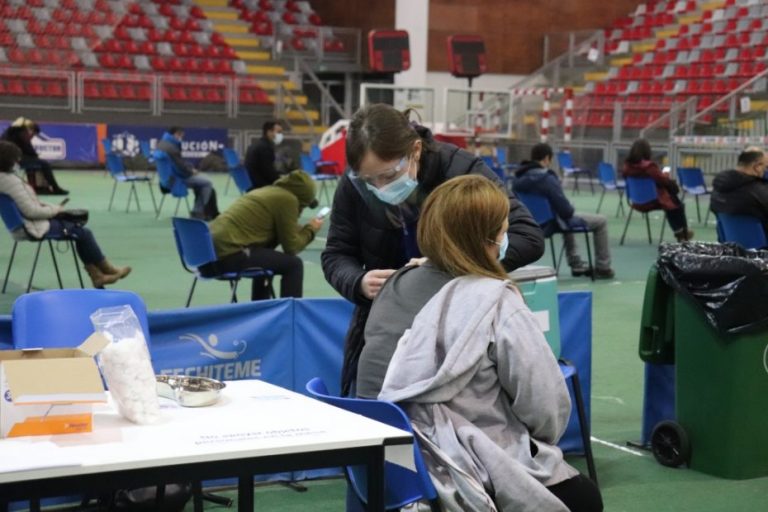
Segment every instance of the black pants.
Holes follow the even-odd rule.
[[[574,477],[547,488],[553,494],[565,504],[571,512],[600,512],[604,509],[601,494],[598,488],[590,479],[580,474]]]
[[[60,188],[54,176],[51,165],[47,161],[37,158],[23,155],[20,163],[21,167],[28,171],[36,171],[41,173],[48,186],[53,190],[56,190]],[[46,188],[45,185],[38,187],[38,183],[30,183],[34,188]]]
[[[221,272],[235,272],[252,267],[259,267],[281,276],[280,297],[291,297],[300,298],[303,294],[303,262],[298,256],[286,254],[277,250],[252,246],[240,252],[219,259],[216,263],[216,269]],[[268,282],[264,279],[253,279],[251,300],[261,300],[270,298]]]
[[[685,212],[684,206],[676,195],[671,195],[673,201],[677,206],[677,208],[670,210],[665,210],[666,219],[671,229],[675,232],[687,229],[687,218]]]

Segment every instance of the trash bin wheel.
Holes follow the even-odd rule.
[[[659,423],[655,426],[651,436],[651,446],[652,452],[656,460],[662,465],[670,467],[678,467],[689,462],[691,453],[690,441],[684,429],[676,422],[667,420]]]

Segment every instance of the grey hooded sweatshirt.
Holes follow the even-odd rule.
[[[568,392],[556,360],[531,312],[508,282],[489,278],[467,276],[454,279],[443,287],[424,307],[399,341],[387,372],[379,399],[397,402],[405,409],[417,431],[429,471],[446,511],[493,510],[521,512],[568,512],[566,506],[546,488],[578,475],[578,471],[567,464],[556,444],[566,428],[571,406]]]

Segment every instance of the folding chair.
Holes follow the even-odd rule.
[[[112,206],[118,183],[126,183],[130,184],[130,189],[126,206],[126,212],[129,212],[132,196],[134,197],[138,211],[141,211],[139,200],[135,185],[138,182],[147,183],[155,212],[157,215],[158,209],[152,188],[151,178],[147,176],[127,176],[122,157],[116,153],[107,153],[106,158],[107,168],[114,181],[113,187],[107,211],[111,211]]]
[[[260,279],[265,279],[270,289],[271,298],[276,297],[272,288],[273,272],[259,267],[249,268],[236,272],[226,272],[210,275],[201,273],[200,268],[204,265],[215,262],[217,259],[213,242],[207,223],[201,220],[175,217],[172,220],[174,236],[183,268],[194,275],[193,282],[185,307],[189,307],[198,280],[212,279],[229,282],[231,290],[231,303],[237,303],[237,286],[241,278]]]
[[[191,212],[188,197],[189,191],[185,183],[179,179],[174,179],[172,165],[169,155],[163,151],[155,150],[153,155],[155,159],[159,180],[162,195],[160,204],[158,205],[156,218],[159,218],[166,194],[170,193],[172,196],[178,198],[174,215],[178,215],[179,206],[182,198],[185,200],[188,212]]]
[[[319,174],[328,174],[339,175],[341,171],[339,168],[339,162],[331,160],[323,160],[322,154],[321,150],[317,144],[312,144],[310,147],[310,156]]]
[[[658,200],[658,196],[655,183],[652,178],[644,177],[626,177],[626,188],[627,198],[630,208],[620,242],[620,246],[624,244],[626,234],[632,215],[633,211],[644,204]],[[648,211],[641,211],[646,223],[649,244],[652,244],[651,232]],[[666,225],[666,219],[663,217],[659,241],[660,244],[663,239],[664,232]],[[650,211],[663,210],[659,207]]]
[[[254,186],[247,171],[241,163],[239,157],[233,148],[223,148],[223,155],[228,167],[229,177],[225,191],[226,195],[230,180],[234,182],[241,194],[244,194]]]
[[[721,213],[716,213],[718,238],[719,242],[733,242],[742,246],[747,249],[762,249],[768,247],[768,240],[763,226],[761,222],[758,218],[746,215],[737,215]]]
[[[563,174],[563,177],[572,176],[574,180],[573,192],[578,192],[579,190],[578,180],[580,175],[585,175],[588,180],[592,194],[594,194],[594,189],[591,177],[591,173],[589,170],[580,168],[574,166],[571,153],[568,151],[562,151],[557,153],[557,158],[559,166]]]
[[[391,463],[385,464],[385,510],[398,510],[405,505],[423,500],[429,500],[431,511],[436,512],[441,510],[435,489],[423,460],[417,439],[414,434],[413,452],[416,472]],[[406,414],[394,403],[375,400],[336,397],[330,395],[322,379],[315,378],[306,383],[306,390],[313,397],[323,402],[406,431],[413,434],[413,430]],[[348,480],[357,496],[363,503],[367,504],[367,479],[366,468],[362,466],[347,466],[345,470]]]
[[[677,174],[680,180],[682,191],[681,201],[685,199],[686,194],[690,194],[695,197],[697,213],[697,220],[701,223],[699,197],[703,195],[707,195],[711,193],[708,189],[705,182],[702,170],[694,167],[688,168],[680,166],[677,170]],[[704,225],[708,224],[709,210],[706,211]]]
[[[320,184],[320,189],[317,195],[318,197],[323,196],[325,197],[325,204],[330,206],[332,203],[332,198],[329,190],[332,181],[334,183],[338,180],[338,176],[334,174],[317,174],[317,167],[314,160],[312,160],[311,156],[302,153],[300,157],[302,169],[310,175],[314,180]]]
[[[610,190],[614,190],[618,192],[619,200],[615,216],[618,217],[620,211],[622,216],[624,215],[623,199],[626,186],[624,182],[617,180],[615,170],[612,164],[605,162],[600,162],[598,168],[599,175],[598,178],[603,190],[600,197],[596,213],[600,213],[600,211],[606,191]]]
[[[554,235],[558,233],[563,234],[568,234],[583,233],[585,238],[590,276],[594,282],[595,275],[592,259],[590,239],[589,235],[593,232],[585,227],[576,227],[564,230],[557,225],[556,216],[547,198],[538,194],[520,192],[516,192],[517,197],[521,200],[531,213],[534,219],[544,231],[545,237],[549,239],[552,255],[553,265],[557,274],[559,274],[559,269],[565,248],[565,241],[563,241],[559,255],[556,255],[554,243]]]
[[[53,236],[47,235],[40,240],[32,239],[28,240],[38,243],[34,258],[28,282],[26,293],[30,292],[40,253],[43,242],[48,242],[59,286],[64,289],[53,245],[53,241],[67,241],[72,253],[76,270],[81,288],[85,287],[84,286],[75,248],[75,239],[70,236]],[[19,229],[24,229],[24,221],[20,211],[11,197],[5,194],[0,194],[0,214],[6,227],[13,238],[13,233]],[[2,291],[3,295],[6,291],[9,280],[10,273],[19,241],[14,239],[14,242],[5,277]]]

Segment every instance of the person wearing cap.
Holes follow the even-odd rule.
[[[280,178],[272,184],[249,192],[241,196],[225,211],[209,224],[218,260],[199,270],[204,273],[236,272],[249,268],[258,267],[268,270],[281,277],[280,288],[280,297],[303,297],[303,261],[297,255],[309,245],[323,225],[323,220],[314,218],[304,225],[299,224],[299,218],[303,209],[307,207],[313,208],[317,206],[315,181],[305,171],[295,170]],[[253,279],[251,300],[270,299],[270,291],[267,280]],[[277,245],[281,247],[282,251],[276,250]]]

